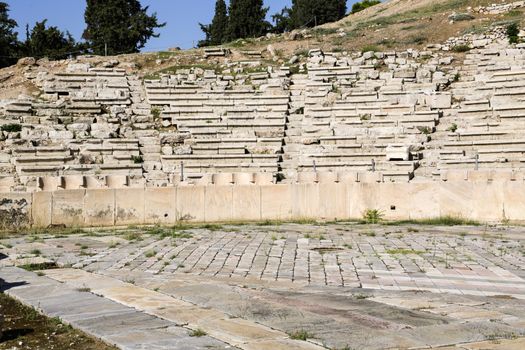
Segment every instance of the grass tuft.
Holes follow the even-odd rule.
[[[297,340],[301,340],[305,341],[310,338],[315,338],[315,335],[312,334],[305,330],[298,330],[287,334],[291,337],[291,339]]]

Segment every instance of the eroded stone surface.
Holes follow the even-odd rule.
[[[485,341],[500,340],[519,338],[525,333],[525,286],[523,266],[524,250],[521,228],[393,226],[341,224],[315,225],[214,226],[181,230],[141,229],[105,232],[94,231],[83,235],[14,238],[2,241],[7,258],[1,262],[6,266],[36,258],[53,261],[66,268],[46,271],[48,276],[73,288],[86,288],[106,299],[169,322],[174,326],[205,330],[210,336],[231,345],[246,349],[277,348],[308,347],[323,346],[333,349],[350,348],[381,348],[392,346],[403,348],[468,344],[474,349]],[[288,339],[296,331],[307,331],[308,342]],[[43,286],[53,298],[60,299],[63,291],[51,286]],[[86,300],[77,306],[88,312],[91,306]],[[32,295],[19,295],[31,301]],[[165,234],[151,234],[154,230]]]

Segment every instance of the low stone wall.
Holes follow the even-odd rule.
[[[469,182],[465,181],[422,183],[319,183],[303,184],[182,186],[158,188],[137,188],[62,190],[50,192],[35,192],[30,194],[10,193],[0,194],[0,203],[19,203],[23,208],[4,213],[0,210],[0,214],[13,214],[13,226],[30,224],[36,227],[61,226],[120,226],[140,224],[174,224],[178,222],[210,222],[315,219],[328,220],[361,218],[366,209],[379,209],[386,219],[393,220],[431,218],[449,215],[486,222],[508,220],[525,222],[525,181]]]

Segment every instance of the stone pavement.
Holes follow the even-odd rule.
[[[2,240],[7,257],[1,261],[0,277],[13,272],[8,265],[21,265],[31,262],[51,261],[64,268],[47,270],[43,278],[60,282],[72,290],[88,290],[100,299],[126,307],[182,330],[201,329],[216,343],[246,349],[307,349],[311,348],[350,349],[414,348],[454,346],[471,349],[519,347],[525,334],[525,290],[524,270],[525,250],[522,228],[393,226],[338,224],[310,225],[282,224],[278,225],[211,226],[171,230],[152,229],[94,230],[86,234],[21,237]],[[302,332],[306,341],[289,339],[297,332]],[[195,349],[204,344],[193,344]]]
[[[188,330],[173,323],[147,314],[130,307],[90,293],[88,289],[75,288],[64,285],[54,280],[38,276],[34,273],[17,268],[3,268],[0,274],[2,279],[1,290],[52,317],[58,317],[65,322],[83,330],[111,344],[115,344],[123,349],[194,349],[198,348],[217,349],[231,348],[230,346],[208,336],[198,337],[192,337]]]

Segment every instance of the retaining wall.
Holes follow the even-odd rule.
[[[525,182],[514,181],[475,183],[460,181],[455,182],[403,183],[321,183],[299,184],[182,186],[158,188],[138,188],[59,190],[51,192],[17,193],[0,193],[0,199],[24,199],[28,204],[25,210],[27,221],[36,227],[46,227],[50,225],[81,226],[103,226],[145,224],[174,224],[181,221],[198,222],[254,221],[265,220],[289,220],[309,218],[331,220],[361,218],[366,209],[380,209],[386,219],[396,220],[430,218],[449,215],[486,222],[506,220],[525,221]]]

